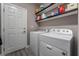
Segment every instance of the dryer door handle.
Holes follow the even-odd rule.
[[[52,46],[51,45],[47,45],[47,48],[50,50],[52,50]]]

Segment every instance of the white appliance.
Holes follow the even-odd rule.
[[[72,55],[72,51],[73,49],[72,45],[73,41],[73,34],[71,30],[67,29],[51,29],[48,33],[40,34],[39,39],[40,40],[39,53],[40,56],[67,56]]]
[[[36,56],[40,55],[39,54],[38,49],[39,51],[39,44],[38,46],[39,42],[39,34],[42,34],[46,32],[44,31],[33,31],[31,32],[30,33],[30,47],[32,51],[32,53]]]

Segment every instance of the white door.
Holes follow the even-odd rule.
[[[18,6],[16,6],[11,4],[3,4],[4,10],[3,13],[4,13],[4,16],[3,17],[5,18],[3,19],[4,20],[4,25],[5,26],[3,30],[4,30],[4,33],[5,33],[5,54],[18,50],[18,49],[21,49],[25,47],[27,47],[27,10]],[[5,29],[5,30],[4,29]]]

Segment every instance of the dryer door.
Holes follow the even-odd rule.
[[[40,51],[39,49],[40,53],[39,52],[40,56],[66,56],[67,55],[66,51],[64,51],[60,49],[50,45],[45,43],[42,41],[40,41]]]

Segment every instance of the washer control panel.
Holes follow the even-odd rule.
[[[68,29],[50,29],[49,33],[50,32],[54,32],[64,34],[71,34],[72,36],[72,30]]]

